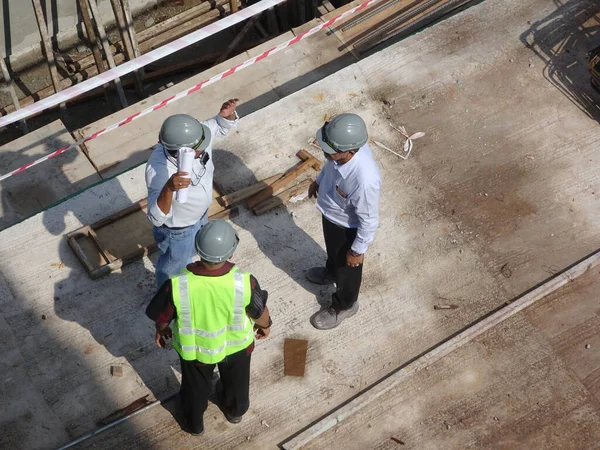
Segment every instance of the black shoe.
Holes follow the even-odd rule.
[[[228,422],[235,424],[240,423],[242,420],[243,416],[232,416],[227,413],[228,412],[223,411],[223,413]]]
[[[185,431],[186,431],[192,435],[195,436],[199,436],[203,434],[204,432],[204,427],[203,423],[199,426],[193,427],[188,424]]]
[[[189,433],[194,436],[199,436],[203,434],[204,433],[204,429],[203,428],[200,430],[189,430]]]

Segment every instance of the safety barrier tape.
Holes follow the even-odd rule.
[[[82,94],[144,67],[179,50],[189,46],[277,5],[286,0],[263,0],[191,33],[175,40],[158,48],[85,81],[76,84],[71,87],[0,118],[0,128],[20,120],[27,118],[59,104],[70,100]]]
[[[65,146],[39,159],[26,164],[4,175],[0,176],[0,181],[22,172],[40,163],[53,158],[84,143],[97,138],[133,121],[151,113],[218,81],[242,70],[268,57],[285,49],[351,15],[381,0],[369,0],[304,32],[291,39],[280,44],[223,72],[222,72],[156,104],[147,108],[81,139],[73,144]]]

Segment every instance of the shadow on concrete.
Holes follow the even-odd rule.
[[[598,46],[598,36],[600,36],[600,3],[595,0],[571,0],[564,2],[560,0],[554,0],[557,9],[542,20],[532,23],[530,28],[520,36],[523,44],[535,53],[545,64],[544,73],[546,79],[558,89],[587,115],[591,118],[600,121],[600,94],[593,89],[590,82],[590,74],[588,68],[588,53]]]
[[[233,223],[251,233],[257,243],[260,250],[271,262],[274,267],[282,271],[302,288],[316,297],[318,302],[327,291],[324,287],[308,282],[305,277],[305,272],[311,267],[325,264],[326,254],[322,247],[308,234],[301,228],[297,226],[291,213],[286,206],[280,206],[262,216],[256,216],[246,209],[245,205],[239,205],[240,214],[232,219]],[[259,182],[253,173],[236,154],[216,147],[213,151],[213,161],[215,165],[215,181],[228,193]],[[267,289],[273,294],[274,290],[258,277],[263,289]],[[243,267],[244,270],[251,272],[252,267]]]
[[[87,168],[89,175],[75,181],[70,180],[64,172],[64,166],[73,163],[78,157],[85,165],[85,157],[80,154],[80,150],[72,149],[51,160],[28,169],[26,172],[17,174],[0,182],[0,191],[2,208],[0,212],[0,230],[4,229],[26,219],[98,182],[100,178],[91,165]],[[71,143],[60,136],[68,135],[67,129],[63,129],[44,137],[43,141],[36,141],[12,151],[2,151],[0,169],[3,174]],[[26,155],[26,151],[39,147],[40,153]],[[82,171],[87,170],[83,166]]]

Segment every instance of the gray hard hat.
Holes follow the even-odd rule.
[[[195,118],[186,114],[177,114],[169,117],[163,122],[159,135],[159,142],[164,146],[167,151],[176,151],[183,147],[189,147],[195,150],[205,150],[211,142],[211,132],[209,128],[201,123]]]
[[[198,254],[202,260],[211,263],[218,263],[226,261],[233,254],[237,247],[239,240],[238,234],[229,223],[221,219],[210,221],[197,232],[195,239],[195,247]]]
[[[368,135],[366,125],[362,118],[356,114],[344,113],[333,118],[330,122],[326,122],[316,133],[317,140],[323,151],[329,154],[341,153],[353,150],[358,149],[367,143],[368,139]]]

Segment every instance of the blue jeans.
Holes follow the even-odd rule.
[[[159,289],[165,281],[178,274],[190,263],[196,254],[194,241],[196,234],[207,222],[207,213],[193,225],[183,229],[178,230],[174,230],[164,227],[157,227],[153,226],[153,234],[158,247],[161,253],[158,259],[156,267],[156,277],[157,289]]]

